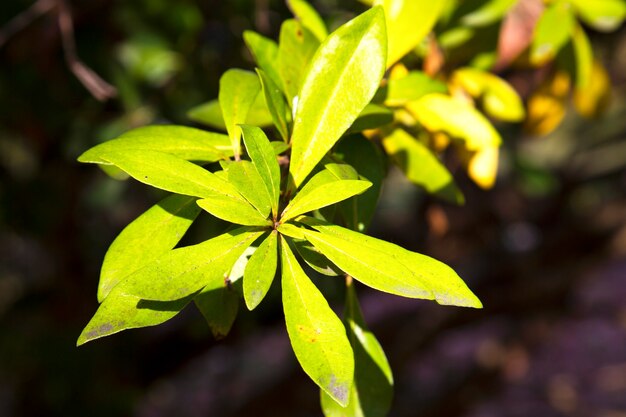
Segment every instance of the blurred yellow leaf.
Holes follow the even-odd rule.
[[[487,147],[476,152],[470,159],[468,166],[468,175],[476,184],[485,189],[492,188],[495,183],[498,167],[499,149],[496,147]]]
[[[456,70],[452,77],[452,83],[460,86],[469,94],[473,97],[478,99],[482,99],[482,103],[487,114],[492,117],[500,120],[514,122],[521,121],[525,116],[525,110],[521,99],[517,93],[506,81],[491,73],[469,67]]]
[[[572,42],[574,51],[576,74],[576,87],[580,89],[586,88],[589,84],[594,60],[593,55],[593,51],[589,40],[584,30],[580,25],[576,25],[572,33]]]
[[[618,28],[626,16],[626,2],[623,0],[571,0],[572,3],[583,21],[591,26],[595,29],[601,31],[609,32]]]
[[[430,132],[444,131],[454,138],[465,140],[465,147],[469,150],[479,150],[486,147],[495,147],[501,143],[501,137],[490,122],[470,104],[441,93],[433,93],[424,96],[418,100],[411,102],[406,105],[407,110]]]
[[[571,77],[567,72],[561,71],[557,71],[542,84],[530,97],[528,103],[528,113],[524,128],[528,133],[538,135],[545,135],[553,131],[561,122],[565,114],[565,108],[571,84]]]
[[[446,3],[445,1],[421,0],[375,0],[374,5],[384,5],[387,27],[388,44],[387,69],[417,46],[422,40],[432,29],[440,15]]]
[[[586,88],[576,88],[574,95],[574,102],[576,110],[584,117],[593,118],[598,117],[607,107],[610,101],[611,83],[607,72],[598,60],[594,60],[591,71],[591,75],[589,79],[589,83]]]

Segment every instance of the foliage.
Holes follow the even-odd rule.
[[[482,304],[452,269],[437,260],[364,234],[372,217],[386,168],[380,149],[417,185],[439,197],[459,205],[465,199],[439,155],[450,147],[464,162],[470,177],[483,188],[491,187],[495,181],[501,136],[490,120],[525,123],[541,134],[559,124],[552,108],[561,105],[569,92],[569,79],[575,75],[576,103],[582,114],[594,114],[601,103],[609,82],[596,83],[591,73],[604,71],[593,57],[586,35],[575,17],[600,30],[613,30],[626,14],[622,1],[549,1],[528,44],[528,63],[539,66],[555,60],[553,75],[534,93],[550,97],[549,103],[531,97],[527,113],[517,92],[505,81],[487,70],[498,63],[495,49],[470,66],[446,68],[442,60],[446,49],[451,51],[479,35],[484,28],[515,12],[516,2],[496,0],[469,3],[383,0],[329,34],[322,17],[304,0],[287,1],[296,19],[283,22],[278,43],[248,30],[243,38],[257,64],[256,72],[231,68],[221,76],[218,99],[190,110],[190,118],[227,132],[223,134],[178,126],[150,126],[136,129],[84,152],[78,161],[98,164],[110,172],[122,172],[144,183],[173,193],[128,225],[112,244],[103,263],[98,293],[100,307],[79,338],[78,345],[130,328],[150,326],[169,320],[193,300],[216,337],[225,337],[234,321],[240,296],[251,311],[260,304],[279,275],[285,321],[293,350],[304,371],[322,390],[321,404],[326,416],[386,416],[391,403],[393,379],[384,352],[362,318],[353,279],[377,290],[405,297],[434,300],[440,304],[480,308]],[[338,277],[346,283],[346,309],[342,323],[310,278],[313,271]],[[222,234],[195,245],[175,247],[202,211],[231,224]],[[424,70],[408,69],[416,54],[424,63]],[[558,30],[547,30],[557,21]]]

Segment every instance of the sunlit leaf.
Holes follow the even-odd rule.
[[[434,26],[442,11],[445,4],[445,1],[415,0],[376,0],[373,4],[383,5],[385,12],[388,42],[387,69],[401,58],[416,47],[431,30]]]
[[[98,301],[102,302],[116,285],[127,276],[171,250],[179,241],[200,212],[200,208],[195,204],[196,198],[178,195],[171,195],[152,207],[124,228],[111,245],[106,254],[102,265],[98,290]]]
[[[282,297],[287,330],[295,354],[302,367],[312,380],[338,403],[345,406],[348,400],[354,373],[354,359],[352,350],[342,323],[329,306],[327,301],[306,275],[298,263],[286,241],[281,240]]]
[[[307,183],[290,202],[284,210],[282,214],[281,221],[285,221],[320,208],[334,204],[361,193],[372,185],[369,181],[355,180],[349,180],[329,179],[328,171],[322,171],[314,176]]]
[[[260,245],[250,258],[245,269],[243,281],[244,300],[248,309],[253,310],[263,300],[269,289],[276,273],[278,256],[278,235],[276,231],[272,231]]]
[[[382,348],[372,332],[368,330],[364,322],[353,284],[347,287],[345,323],[349,339],[355,353],[355,378],[348,405],[344,408],[339,405],[322,392],[321,402],[325,417],[384,417],[388,415],[393,395],[393,378],[389,364]]]
[[[186,160],[202,162],[213,162],[220,159],[224,159],[233,154],[225,135],[182,126],[164,125],[160,126],[156,125],[137,128],[125,133],[118,138],[105,142],[90,149],[79,156],[78,162],[108,164],[109,162],[101,157],[111,151],[122,152],[128,149],[133,150],[142,150],[157,151],[173,155]]]
[[[290,170],[295,186],[299,186],[322,158],[354,121],[372,98],[384,73],[386,52],[384,12],[381,7],[375,7],[342,26],[330,35],[319,48],[312,60],[309,70],[302,86],[294,122]]]
[[[282,82],[278,68],[278,45],[274,40],[267,38],[253,31],[244,31],[243,36],[245,43],[253,56],[258,66],[278,87],[282,89]],[[248,120],[247,123],[254,125],[259,125]]]
[[[124,281],[116,286],[121,293],[127,294],[150,300],[171,301],[180,299],[196,292],[208,286],[219,287],[222,283],[235,262],[252,242],[263,233],[257,229],[244,227],[226,233],[199,244],[175,249],[127,277]]]
[[[311,31],[321,43],[328,35],[327,29],[325,24],[315,9],[308,3],[304,0],[287,0],[287,4],[294,15],[303,25],[305,27]]]
[[[487,0],[478,8],[467,14],[462,17],[461,22],[466,25],[473,26],[484,26],[495,22],[501,19],[514,5],[518,0]]]
[[[193,295],[178,300],[165,302],[143,300],[138,297],[122,293],[114,288],[98,309],[96,313],[82,332],[77,341],[78,346],[90,341],[117,333],[124,330],[158,325],[174,317],[191,301]]]
[[[476,150],[490,146],[498,146],[501,141],[500,136],[491,123],[471,105],[465,102],[443,94],[434,93],[425,96],[418,100],[408,104],[407,108],[419,122],[431,132],[443,131],[456,138],[464,140],[466,147],[470,150]]]
[[[281,90],[264,71],[256,69],[261,82],[262,89],[268,109],[272,117],[274,125],[285,142],[289,141],[289,118],[289,109]]]
[[[482,307],[481,303],[454,271],[446,265],[430,257],[406,250],[398,246],[339,226],[328,224],[306,216],[297,220],[313,227],[317,231],[303,230],[305,237],[337,266],[345,272],[361,282],[378,290],[410,298],[435,299],[439,304],[473,307]]]
[[[535,29],[531,49],[530,60],[535,64],[540,65],[554,58],[559,50],[563,47],[570,37],[574,28],[575,20],[570,3],[564,2],[555,2],[548,6],[539,20]]]
[[[617,29],[626,17],[626,2],[623,0],[570,0],[583,21],[595,29],[600,31],[609,32]]]
[[[521,99],[512,86],[498,76],[485,71],[467,67],[455,71],[453,75],[453,82],[459,85],[472,96],[481,100],[486,113],[492,117],[500,120],[514,122],[523,120],[525,116],[525,110]]]
[[[241,225],[254,226],[267,226],[272,224],[272,221],[262,214],[246,200],[238,200],[222,194],[215,194],[208,198],[198,200],[197,204],[203,209],[214,216],[226,221]]]
[[[298,96],[307,68],[320,43],[313,33],[300,22],[296,20],[286,20],[281,27],[279,42],[278,65],[279,72],[286,97],[291,106],[294,102],[294,97]]]
[[[243,134],[245,147],[255,167],[263,181],[264,188],[268,195],[272,211],[273,217],[277,217],[278,203],[280,195],[280,184],[281,180],[280,167],[276,158],[275,151],[263,131],[256,127],[245,125],[241,126]]]
[[[579,89],[584,89],[589,85],[594,61],[593,52],[590,42],[582,27],[578,24],[574,29],[572,35],[572,44],[574,52],[576,71],[576,87]]]
[[[240,131],[237,125],[246,123],[249,112],[261,89],[260,83],[256,74],[252,72],[235,69],[230,69],[224,73],[220,79],[219,101],[227,131],[231,141],[233,152],[236,156],[240,155]]]
[[[256,208],[265,220],[269,215],[272,205],[271,198],[266,189],[264,181],[254,164],[248,161],[243,160],[232,163],[228,169],[228,181],[235,186],[240,193],[250,204]]]
[[[385,105],[390,106],[401,106],[407,103],[418,99],[429,93],[443,93],[447,92],[447,88],[445,84],[440,81],[431,78],[423,72],[419,71],[412,71],[405,76],[397,79],[389,80],[388,85],[381,90],[380,94],[384,96]]]
[[[486,147],[476,152],[471,158],[468,164],[468,174],[471,179],[482,188],[487,189],[492,188],[496,179],[498,168],[498,161],[499,151],[497,147]]]
[[[403,130],[398,128],[383,138],[382,144],[394,163],[399,167],[410,181],[420,186],[430,193],[456,204],[463,204],[464,200],[463,195],[456,185],[452,176],[448,170],[439,160],[436,155],[421,142]]]

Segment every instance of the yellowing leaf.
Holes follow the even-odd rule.
[[[440,15],[446,2],[444,1],[420,0],[378,0],[373,4],[383,5],[386,19],[388,43],[387,68],[391,67],[395,63],[417,46],[422,40],[432,29]]]
[[[427,95],[416,101],[407,104],[407,108],[418,121],[427,129],[432,132],[442,131],[455,138],[463,140],[468,150],[477,150],[487,147],[498,146],[501,142],[501,137],[490,122],[470,104],[443,94],[434,93]]]
[[[561,122],[565,114],[565,108],[571,84],[571,79],[568,73],[563,71],[559,71],[550,76],[531,96],[528,101],[528,114],[523,128],[529,133],[537,135],[545,135],[553,131]]]
[[[591,72],[588,85],[584,88],[577,88],[574,93],[574,103],[577,111],[585,117],[591,118],[598,117],[608,107],[611,93],[611,82],[607,72],[599,61],[595,59]]]
[[[495,182],[497,174],[499,149],[496,147],[487,147],[476,152],[471,158],[468,165],[468,174],[471,179],[482,188],[487,189],[492,188]]]
[[[300,185],[317,164],[351,125],[375,94],[385,69],[386,43],[384,14],[382,8],[375,7],[342,26],[330,35],[320,46],[312,60],[301,90],[293,127],[290,172],[296,188]]]

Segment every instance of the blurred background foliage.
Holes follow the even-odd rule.
[[[217,96],[219,76],[230,67],[253,69],[241,35],[250,28],[276,40],[281,22],[292,15],[281,0],[92,0],[70,3],[79,60],[118,90],[115,98],[99,102],[77,79],[66,61],[56,11],[46,12],[0,42],[0,416],[207,416],[319,416],[317,392],[299,369],[289,349],[278,303],[264,303],[255,314],[241,314],[229,338],[215,342],[200,315],[190,310],[160,327],[128,332],[76,350],[75,339],[96,308],[95,292],[101,260],[109,244],[124,226],[161,197],[160,192],[129,181],[114,181],[100,171],[74,162],[81,151],[132,128],[152,123],[194,124],[185,116],[190,109]],[[571,96],[575,79],[559,70],[546,48],[525,52],[512,40],[499,56],[494,55],[506,24],[533,28],[540,14],[534,1],[465,1],[458,4],[436,27],[438,56],[427,43],[405,63],[439,69],[434,59],[445,57],[444,73],[468,64],[493,70],[514,86],[526,103],[527,124],[496,124],[504,140],[495,186],[487,191],[475,186],[456,157],[445,159],[466,199],[465,207],[450,206],[418,190],[393,168],[384,188],[371,233],[452,264],[486,305],[483,311],[471,312],[362,290],[364,315],[385,348],[397,379],[393,416],[626,416],[626,30],[622,24],[608,33],[585,16],[579,17],[602,69],[595,63],[589,87]],[[331,29],[368,7],[352,0],[312,0]],[[29,0],[0,2],[0,31],[32,4]],[[528,10],[494,18],[472,12],[489,3],[515,4]],[[591,105],[580,94],[609,90]],[[206,234],[215,224],[199,224],[191,234]],[[318,281],[332,297],[334,286]],[[521,31],[508,34],[520,42]],[[339,293],[334,304],[340,310]]]

